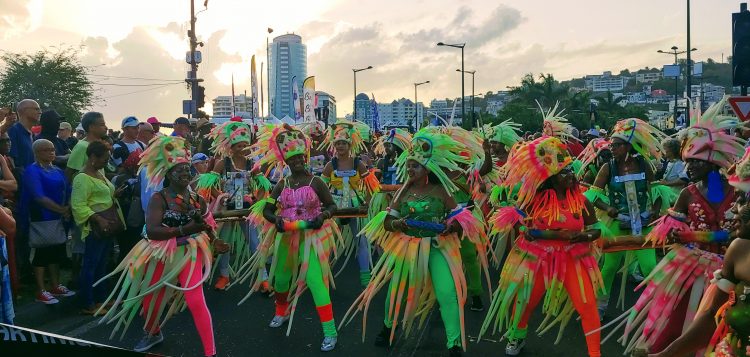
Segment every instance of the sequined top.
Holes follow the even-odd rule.
[[[716,210],[712,206],[701,193],[695,184],[691,184],[686,188],[690,193],[690,200],[687,213],[689,226],[692,231],[717,231],[721,230],[730,231],[732,227],[733,221],[727,215],[736,199],[736,192],[732,186],[721,203]],[[719,244],[704,244],[692,243],[693,246],[698,245],[699,249],[719,254],[723,252]]]
[[[411,219],[428,222],[441,223],[444,219],[446,215],[446,208],[442,199],[433,195],[428,194],[421,197],[406,197],[399,202],[399,213],[403,219]],[[423,238],[436,236],[436,233],[432,231],[414,228],[408,228],[402,233],[415,237]]]
[[[278,216],[290,220],[311,220],[316,218],[321,212],[321,203],[319,198],[315,191],[311,186],[313,178],[306,186],[295,188],[290,188],[287,180],[285,180],[285,185],[279,197],[279,202],[281,210]]]

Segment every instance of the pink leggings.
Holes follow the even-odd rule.
[[[216,354],[211,316],[205,301],[202,285],[188,291],[184,291],[185,301],[192,315],[203,345],[206,356],[211,356]],[[190,281],[186,281],[191,267],[188,265],[179,273],[178,278],[181,287],[188,287],[196,285],[202,277],[203,261],[198,258],[192,275]],[[165,294],[165,287],[155,292],[144,297],[143,306],[150,306],[151,300],[154,294],[157,294],[155,306],[160,306]],[[160,317],[153,313],[146,325],[147,332],[154,334],[159,333],[159,325]],[[153,284],[161,278],[164,268],[164,264],[159,262],[155,270],[150,284]],[[143,313],[144,319],[146,316],[146,312],[144,309]]]
[[[600,322],[597,309],[596,296],[594,295],[591,282],[587,274],[577,275],[574,262],[572,260],[567,263],[566,273],[563,284],[576,310],[581,317],[581,322],[584,333],[600,328]],[[521,317],[518,327],[520,329],[526,329],[528,325],[528,321],[532,313],[546,292],[544,280],[540,272],[536,277],[529,302]],[[592,357],[600,357],[600,333],[598,332],[585,337],[589,356]],[[584,287],[585,301],[581,295],[579,284],[579,277]]]

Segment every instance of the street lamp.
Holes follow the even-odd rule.
[[[442,42],[438,42],[436,46],[445,46],[457,48],[461,48],[461,70],[464,71],[464,53],[465,43],[457,44],[446,44]],[[465,119],[465,102],[464,98],[465,94],[465,82],[463,73],[462,72],[461,85],[461,100],[462,104],[461,108],[462,112],[462,121],[466,120]],[[471,129],[471,122],[467,125],[464,121],[464,128]]]
[[[365,68],[355,69],[351,69],[353,70],[354,80],[354,90],[353,111],[353,117],[355,121],[357,118],[356,106],[357,86],[357,72],[368,70],[374,68],[371,66],[369,66]]]
[[[678,61],[678,55],[691,52],[693,51],[697,51],[697,49],[693,48],[688,51],[687,50],[679,51],[677,46],[672,46],[669,51],[658,50],[657,53],[660,53],[674,56],[674,64],[679,66]],[[678,84],[679,76],[675,76],[675,81],[674,106],[673,115],[676,125],[677,115],[677,100]],[[691,88],[688,88],[687,95],[689,99],[691,95]],[[689,114],[686,114],[686,119],[687,117],[689,121]],[[689,104],[686,113],[689,112]],[[688,72],[687,75],[691,75]],[[689,65],[688,70],[689,72]]]
[[[472,84],[471,105],[471,122],[473,126],[475,122],[475,118],[474,97],[475,97],[474,90],[474,85],[475,81],[474,81],[476,70],[470,71],[465,71],[460,69],[456,69],[457,72],[467,73],[472,75]]]
[[[418,129],[418,109],[417,102],[418,104],[417,98],[418,100],[417,93],[417,87],[421,85],[430,83],[430,80],[422,82],[416,83],[414,83],[415,100],[414,103],[415,116],[414,114],[414,123],[413,128],[415,133]]]
[[[267,73],[267,90],[268,98],[267,100],[268,110],[266,114],[268,118],[270,118],[271,108],[271,103],[270,80],[271,82],[270,73],[270,50],[269,37],[273,32],[272,28],[268,27],[267,30],[268,35],[267,38],[267,45],[266,49],[267,59],[267,67],[266,65]]]

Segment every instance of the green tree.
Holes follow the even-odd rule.
[[[0,103],[7,103],[16,102],[22,99],[35,99],[43,109],[54,109],[66,118],[75,127],[83,111],[90,107],[99,98],[94,94],[93,83],[88,77],[90,69],[80,63],[78,49],[70,47],[52,50],[45,49],[32,54],[24,53],[3,52],[0,57],[3,66],[0,70]]]

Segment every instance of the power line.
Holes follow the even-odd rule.
[[[182,81],[176,81],[174,82],[159,83],[143,84],[132,84],[110,83],[105,83],[97,82],[93,83],[96,85],[105,86],[128,87],[139,87],[158,86],[165,85],[180,84],[184,82]]]
[[[172,84],[165,84],[155,87],[141,90],[124,93],[118,94],[111,96],[105,97],[102,99],[108,99],[127,95],[145,92],[161,88],[179,83],[174,83]]]
[[[140,80],[161,81],[182,81],[182,79],[168,79],[148,78],[140,77],[118,76],[109,75],[93,74],[87,74],[90,76],[100,77],[113,78],[123,79],[136,80]]]

